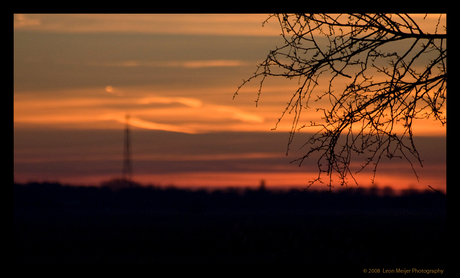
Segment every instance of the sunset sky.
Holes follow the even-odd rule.
[[[262,27],[267,14],[133,14],[77,14],[53,15],[31,14],[14,14],[14,178],[16,182],[39,181],[57,181],[65,183],[87,185],[121,177],[123,153],[123,132],[126,114],[130,115],[133,169],[134,181],[156,185],[186,187],[258,186],[263,179],[268,186],[303,187],[317,175],[316,161],[308,161],[300,167],[291,161],[304,154],[305,150],[300,148],[309,137],[307,129],[297,135],[287,157],[286,150],[292,119],[289,114],[278,126],[276,131],[272,130],[298,82],[267,79],[257,108],[255,104],[259,81],[248,83],[234,100],[233,95],[243,80],[251,76],[273,47],[283,45],[278,22],[273,19]],[[417,181],[407,161],[395,159],[382,162],[378,169],[376,183],[380,186],[392,186],[398,189],[410,187],[424,190],[429,185],[442,191],[446,186],[446,127],[432,120],[419,120],[413,129],[424,164],[422,168],[413,161],[421,181]],[[361,186],[370,185],[369,172],[357,176]],[[320,114],[303,114],[305,121],[319,121]],[[432,26],[437,19],[430,14],[423,23]]]

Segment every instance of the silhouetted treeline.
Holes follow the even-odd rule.
[[[173,187],[163,188],[152,186],[143,186],[133,183],[129,186],[119,186],[115,188],[107,186],[96,187],[80,186],[67,186],[56,183],[44,183],[14,184],[14,209],[26,208],[35,209],[57,208],[64,209],[180,209],[196,212],[211,212],[221,210],[297,210],[340,209],[344,210],[357,209],[414,209],[445,209],[446,203],[446,196],[432,190],[418,191],[406,191],[396,196],[387,190],[387,194],[375,188],[366,189],[360,188],[356,189],[350,188],[339,190],[335,192],[306,190],[272,191],[261,189],[234,189],[230,188],[212,191],[179,189]]]
[[[447,243],[446,230],[446,196],[433,191],[411,192],[398,196],[375,194],[375,190],[356,190],[348,189],[336,192],[291,190],[284,192],[276,192],[262,189],[187,190],[174,188],[144,187],[134,183],[122,183],[116,182],[100,187],[87,187],[67,186],[56,183],[40,183],[14,184],[14,262],[22,265],[35,264],[108,264],[202,265],[226,264],[231,266],[260,264],[264,266],[297,265],[305,274],[318,273],[322,276],[332,271],[338,274],[362,274],[364,268],[400,267],[444,268],[448,252],[444,252]]]

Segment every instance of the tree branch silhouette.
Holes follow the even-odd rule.
[[[270,52],[251,77],[243,81],[234,94],[234,99],[242,87],[253,79],[261,78],[256,101],[258,106],[264,82],[268,76],[298,80],[299,87],[292,95],[276,124],[274,130],[286,114],[294,114],[287,146],[286,155],[297,131],[309,127],[320,128],[303,146],[310,149],[303,156],[293,161],[301,164],[315,153],[320,154],[317,161],[318,177],[309,182],[309,186],[316,182],[323,183],[323,174],[327,175],[329,188],[333,187],[333,175],[337,173],[341,185],[347,185],[349,177],[357,184],[354,176],[373,163],[373,184],[379,162],[384,157],[406,159],[419,179],[413,164],[413,158],[422,166],[422,161],[413,140],[413,119],[432,118],[445,125],[446,117],[443,111],[445,107],[447,78],[446,63],[447,58],[446,45],[447,35],[445,26],[440,26],[443,15],[439,17],[433,32],[427,32],[411,14],[272,14],[263,24],[275,17],[279,22],[284,43]],[[301,114],[313,110],[322,113],[321,122],[300,123]],[[350,169],[352,159],[357,155],[366,156],[366,160],[356,172]],[[323,92],[318,90],[321,76],[328,76],[328,89]],[[314,109],[310,105],[323,99],[328,100],[328,104]],[[339,92],[332,89],[343,85]],[[403,128],[396,131],[397,125]]]

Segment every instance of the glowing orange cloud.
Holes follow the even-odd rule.
[[[195,60],[173,61],[139,61],[133,60],[113,62],[91,62],[87,65],[98,66],[104,66],[127,67],[170,67],[193,68],[198,68],[221,67],[234,67],[250,65],[257,64],[258,61],[251,62],[247,61],[237,60],[225,60],[222,59],[218,60]]]
[[[231,117],[231,118],[242,121],[242,122],[257,123],[262,123],[266,120],[261,116],[256,114],[250,113],[245,112],[237,108],[232,107],[228,106],[214,106],[209,108],[212,110],[215,110],[220,112],[229,113]]]
[[[167,131],[187,133],[192,133],[190,134],[196,133],[196,130],[193,128],[185,126],[173,125],[157,123],[144,120],[131,116],[130,115],[129,124],[132,126],[144,129],[161,130]],[[126,116],[122,112],[118,114],[110,114],[102,115],[97,119],[104,121],[109,120],[113,120],[124,124],[126,121]]]
[[[174,103],[178,103],[194,108],[198,108],[202,106],[202,101],[199,100],[194,98],[176,97],[164,97],[154,96],[152,97],[146,97],[141,99],[137,101],[138,104],[142,104],[144,105],[153,103],[168,104]]]
[[[237,60],[203,60],[201,61],[187,61],[181,62],[181,65],[186,68],[194,68],[213,67],[226,67],[241,66],[249,63]]]
[[[116,89],[111,86],[106,86],[105,91],[111,94],[118,96],[123,96],[124,94],[120,91]]]
[[[280,86],[276,85],[268,86],[264,89],[259,106],[255,107],[254,102],[258,88],[258,83],[244,88],[233,102],[231,98],[232,92],[235,88],[201,88],[183,89],[179,91],[160,89],[156,89],[149,87],[127,87],[121,88],[110,86],[100,88],[78,89],[69,89],[64,92],[55,92],[54,97],[48,97],[38,94],[23,92],[14,95],[14,122],[15,126],[23,124],[58,125],[63,126],[71,124],[73,128],[123,128],[126,112],[132,116],[132,125],[139,128],[152,129],[160,129],[169,131],[193,133],[224,131],[271,131],[285,107],[286,100],[295,90],[294,83],[287,86]],[[414,135],[442,136],[446,134],[446,127],[433,120],[417,119],[413,123]],[[313,105],[312,109],[304,110],[302,115],[301,124],[311,121],[321,123],[321,113],[316,113]],[[287,114],[277,126],[277,132],[288,132],[291,128],[293,115]],[[228,98],[214,98],[210,101],[204,101],[195,97],[188,96],[203,95],[228,95]],[[306,127],[301,132],[318,132],[318,127]],[[151,107],[151,104],[173,104],[174,102],[181,105]],[[397,125],[395,132],[403,128]],[[313,103],[318,106],[323,103]]]

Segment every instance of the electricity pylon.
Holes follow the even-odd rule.
[[[132,165],[131,160],[130,139],[129,119],[129,115],[127,113],[126,117],[126,121],[124,135],[124,153],[123,162],[122,179],[131,182],[132,178]]]

